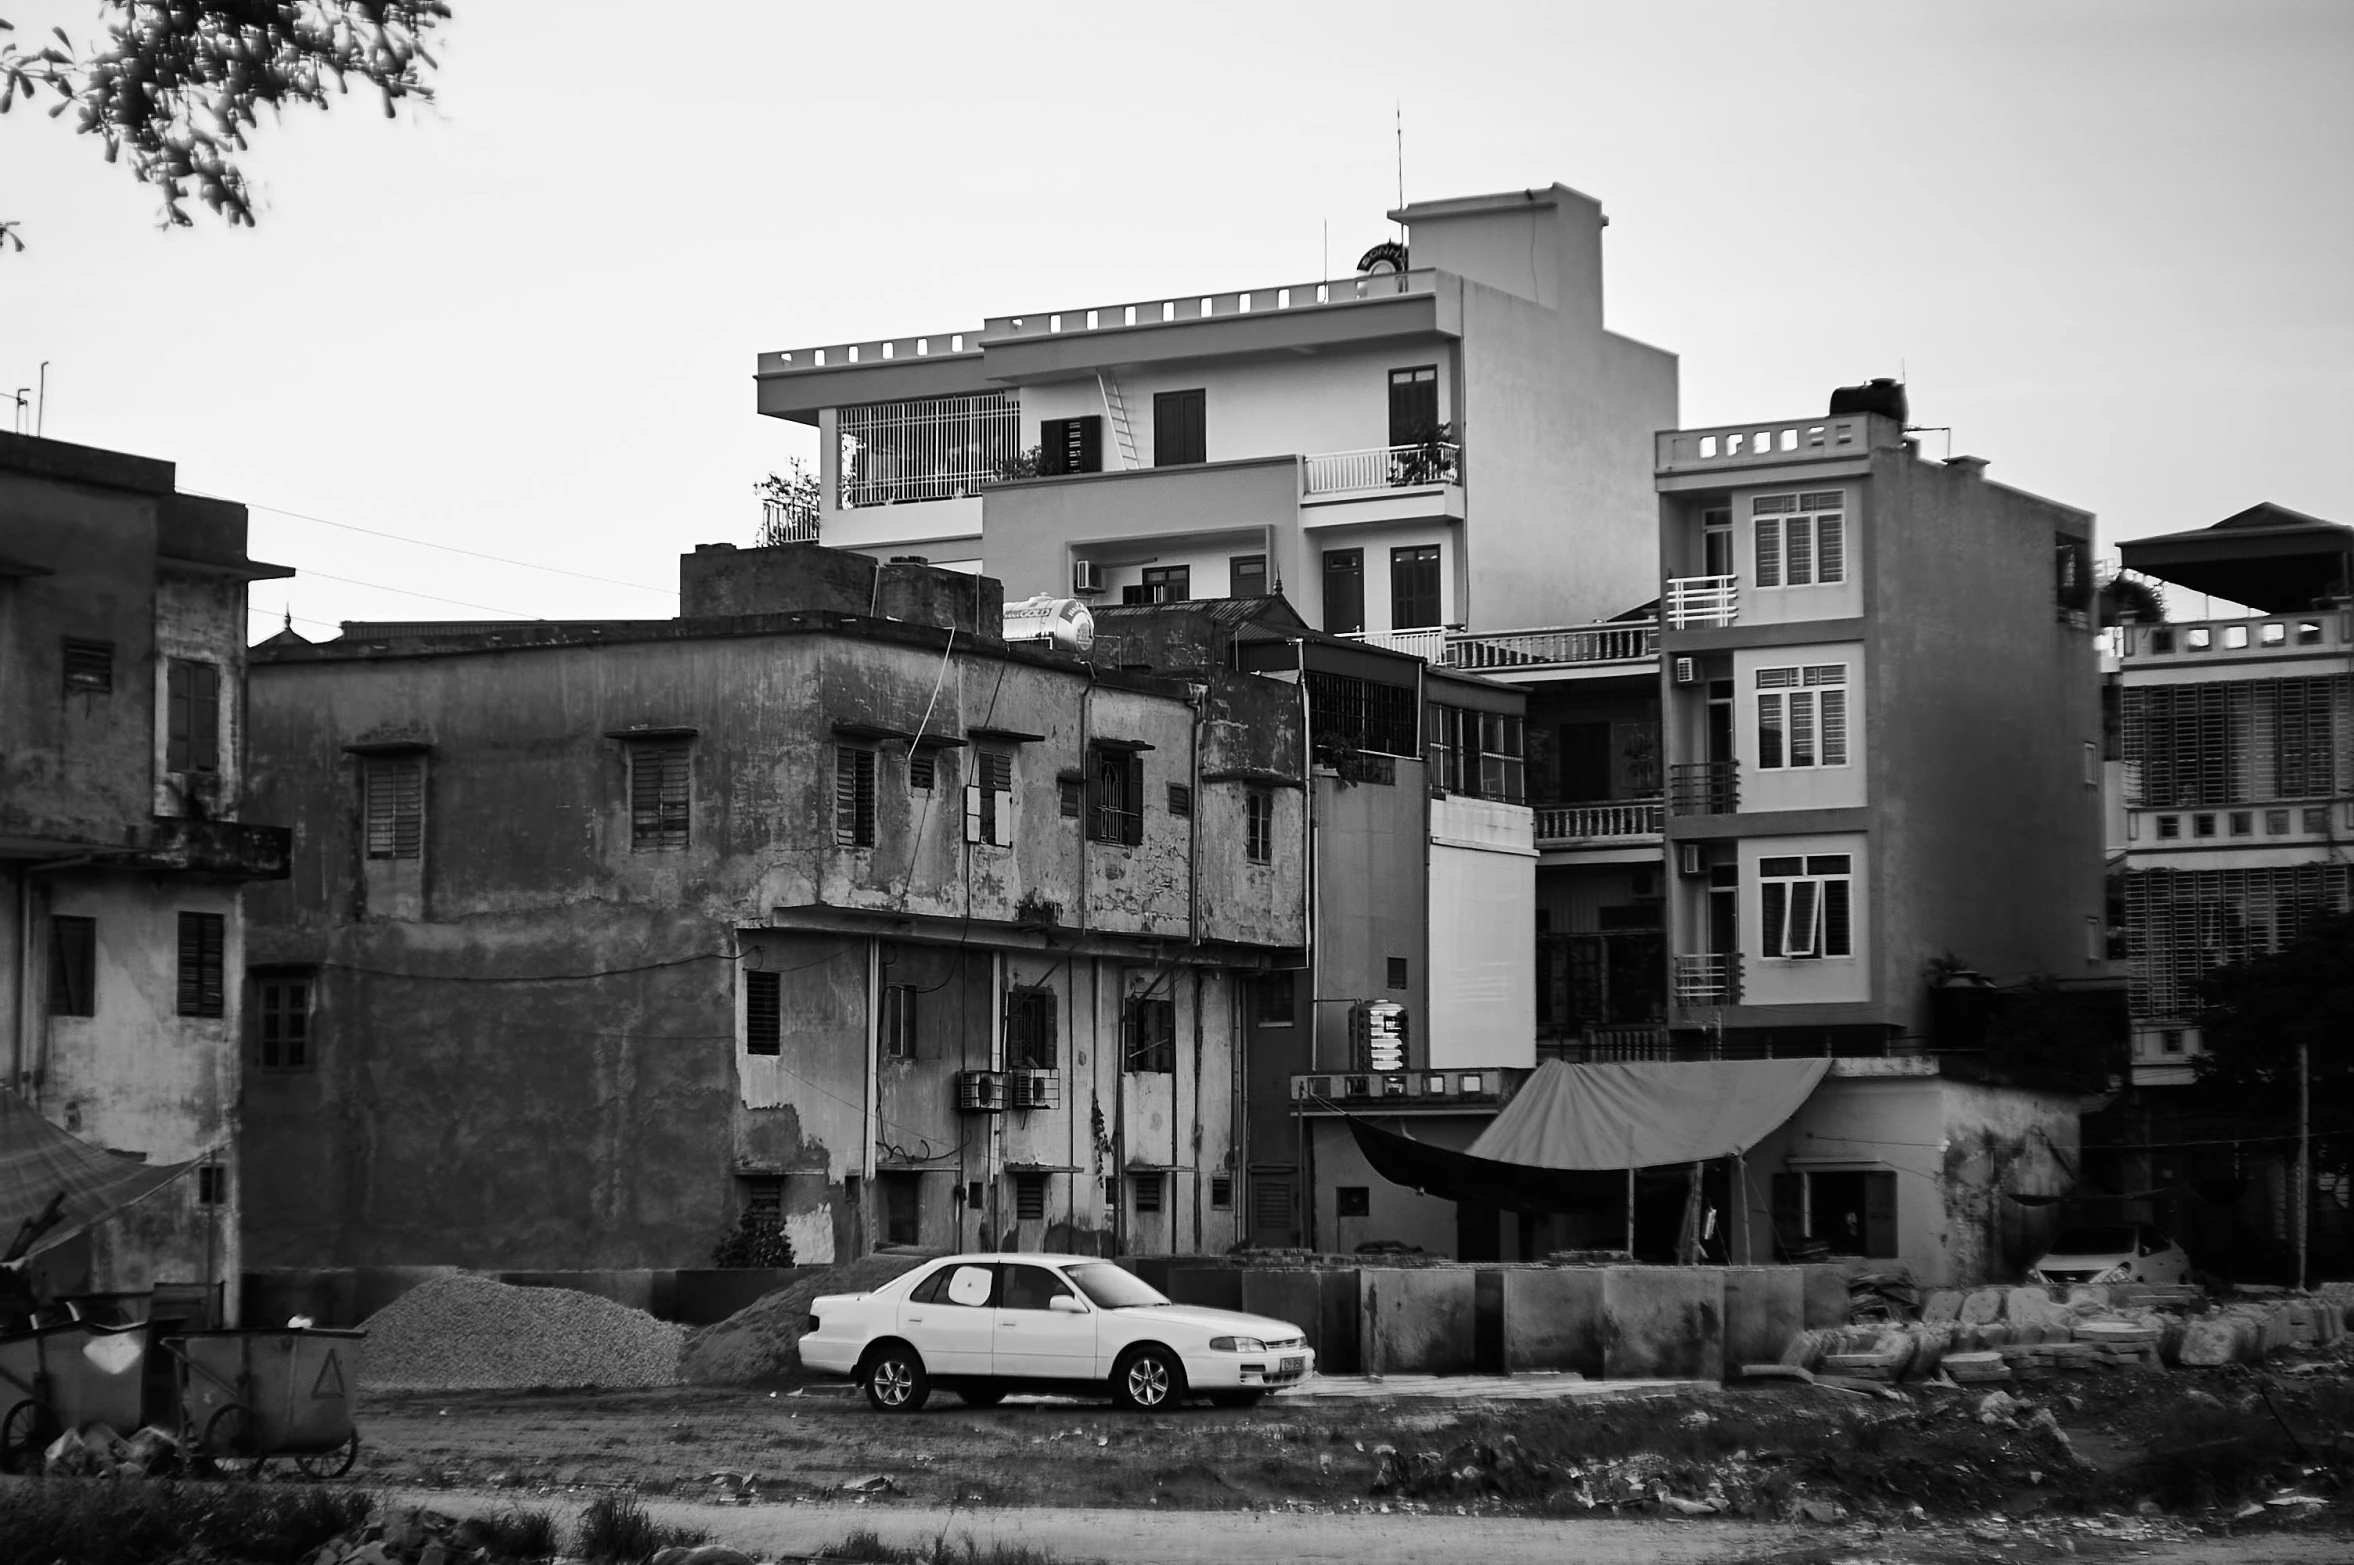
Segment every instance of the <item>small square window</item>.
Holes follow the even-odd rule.
[[[1264,973],[1252,982],[1252,1022],[1259,1027],[1289,1027],[1294,1025],[1296,985],[1294,972],[1286,971]]]
[[[1163,1176],[1156,1172],[1131,1175],[1134,1210],[1140,1214],[1157,1214],[1163,1210]]]
[[[2249,629],[2245,624],[2227,626],[2224,633],[2224,644],[2227,649],[2243,649],[2249,645]]]
[[[2253,823],[2252,812],[2244,811],[2230,812],[2228,819],[2228,829],[2231,836],[2238,837],[2251,835],[2253,831]]]
[[[2160,1047],[2163,1054],[2178,1055],[2184,1052],[2184,1032],[2179,1029],[2165,1029],[2160,1034]]]
[[[1370,1215],[1369,1187],[1336,1187],[1336,1217],[1364,1217]]]
[[[2194,838],[2213,838],[2217,833],[2217,817],[2211,813],[2203,813],[2192,816]]]
[[[1486,1089],[1483,1077],[1477,1073],[1464,1073],[1458,1077],[1458,1093],[1475,1094],[1483,1093]]]
[[[2163,815],[2156,818],[2156,836],[2160,839],[2175,839],[2181,836],[2181,817],[2174,815]]]
[[[738,1182],[745,1212],[757,1224],[776,1226],[783,1222],[784,1190],[785,1180],[780,1176],[740,1176]]]
[[[2213,645],[2213,630],[2206,626],[2197,626],[2189,629],[2185,634],[2185,645],[2189,651],[2203,651],[2211,649]]]
[[[2327,806],[2309,806],[2302,809],[2302,830],[2307,833],[2320,834],[2328,830]]]
[[[2175,632],[2171,629],[2160,628],[2149,631],[2148,651],[2154,655],[2165,655],[2172,654],[2176,647]]]
[[[910,753],[907,764],[908,786],[913,791],[934,791],[936,781],[936,752],[930,749],[920,749]]]
[[[197,1198],[200,1205],[213,1206],[224,1204],[227,1198],[227,1168],[217,1164],[204,1164],[198,1168]]]
[[[1043,1174],[1016,1174],[1015,1179],[1015,1216],[1018,1221],[1042,1221],[1046,1218],[1048,1191],[1048,1176]]]
[[[2296,627],[2296,641],[2298,645],[2314,645],[2322,642],[2322,625],[2317,621],[2299,621]]]
[[[1210,1184],[1210,1204],[1214,1210],[1231,1210],[1233,1203],[1233,1182],[1231,1176],[1223,1175],[1213,1175]]]
[[[2265,812],[2265,830],[2268,835],[2286,835],[2290,830],[2290,812],[2285,809],[2270,809]]]
[[[2261,627],[2260,640],[2264,646],[2275,646],[2284,645],[2286,638],[2286,628],[2284,624],[2276,622],[2268,622]]]
[[[1061,817],[1078,820],[1083,815],[1084,797],[1084,782],[1079,779],[1066,777],[1058,780],[1058,794]]]
[[[64,689],[69,693],[112,693],[114,645],[111,641],[64,638],[62,644]]]
[[[1410,987],[1409,964],[1407,957],[1387,957],[1386,988],[1393,990],[1403,990]]]
[[[1189,785],[1172,783],[1167,787],[1168,813],[1176,817],[1190,817],[1193,809],[1193,791]]]

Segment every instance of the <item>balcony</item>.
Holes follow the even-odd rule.
[[[1676,1004],[1687,1006],[1729,1006],[1738,1004],[1740,995],[1740,958],[1738,953],[1680,953],[1673,957],[1672,996]]]
[[[1409,654],[1435,664],[1444,658],[1449,631],[1444,627],[1346,633],[1344,638],[1387,650]]]
[[[1310,455],[1305,458],[1305,488],[1309,496],[1462,484],[1462,446],[1453,442],[1433,441],[1425,443]]]
[[[759,539],[762,546],[798,543],[816,543],[821,542],[819,512],[815,505],[775,499],[763,500]]]
[[[1739,790],[1738,762],[1732,761],[1678,763],[1670,766],[1668,804],[1675,816],[1723,815],[1737,813]]]
[[[1539,848],[1560,848],[1593,842],[1648,838],[1656,840],[1663,831],[1663,801],[1656,797],[1642,800],[1600,801],[1536,807],[1535,812],[1535,841]]]
[[[1484,633],[1456,632],[1449,635],[1444,658],[1444,666],[1472,671],[1493,672],[1614,663],[1633,664],[1656,658],[1658,625],[1654,620],[1603,623],[1583,626]]]
[[[1661,607],[1668,627],[1672,629],[1697,629],[1729,627],[1735,623],[1738,612],[1738,577],[1733,575],[1668,578]]]

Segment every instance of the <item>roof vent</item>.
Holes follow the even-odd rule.
[[[1988,459],[1972,455],[1961,455],[1947,457],[1944,464],[1947,468],[1960,470],[1971,476],[1981,476],[1988,465]]]

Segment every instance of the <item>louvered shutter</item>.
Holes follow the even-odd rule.
[[[186,1016],[218,1018],[224,1015],[224,965],[225,921],[222,915],[182,912],[178,918],[177,1014]]]
[[[1122,841],[1130,845],[1142,844],[1143,836],[1143,800],[1144,796],[1143,763],[1140,754],[1132,752],[1125,757],[1123,780],[1123,802]]]
[[[746,1052],[751,1055],[774,1056],[781,1054],[781,975],[774,971],[753,970],[745,972],[746,1006]]]
[[[382,758],[368,760],[365,771],[366,855],[369,859],[416,859],[421,854],[422,762],[412,758]]]
[[[686,848],[690,835],[690,749],[684,745],[645,745],[636,746],[631,753],[631,795],[633,851],[651,851]]]
[[[1779,587],[1782,583],[1781,568],[1781,523],[1778,518],[1760,517],[1754,521],[1754,572],[1757,586],[1761,588]]]
[[[852,846],[872,846],[874,839],[874,751],[842,745],[837,751],[836,835],[839,844]]]
[[[1837,513],[1817,518],[1817,581],[1822,584],[1836,584],[1844,581],[1844,530],[1843,517]]]
[[[188,772],[191,749],[190,708],[192,698],[189,663],[175,659],[167,667],[167,771]]]

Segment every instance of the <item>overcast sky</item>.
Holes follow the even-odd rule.
[[[1565,182],[1604,202],[1609,325],[1681,354],[1684,425],[1817,412],[1832,385],[1905,371],[1916,418],[1993,463],[1990,476],[2098,512],[2103,541],[2206,524],[2260,499],[2354,522],[2354,3],[1565,4],[797,5],[455,0],[433,108],[389,122],[367,99],[265,129],[247,166],[266,198],[259,229],[158,231],[155,199],[60,119],[0,119],[0,217],[19,221],[30,249],[0,258],[0,391],[33,385],[49,360],[48,435],[177,461],[181,485],[253,504],[253,552],[304,571],[253,596],[316,638],[341,619],[669,614],[677,554],[704,540],[752,541],[757,477],[814,446],[813,433],[753,412],[756,351],[977,326],[983,316],[1297,281],[1349,263],[1384,232],[1398,177],[1392,109],[1402,102],[1410,200]],[[368,537],[280,511],[556,566],[618,586]],[[86,33],[88,3],[0,0],[22,38],[58,21]]]

